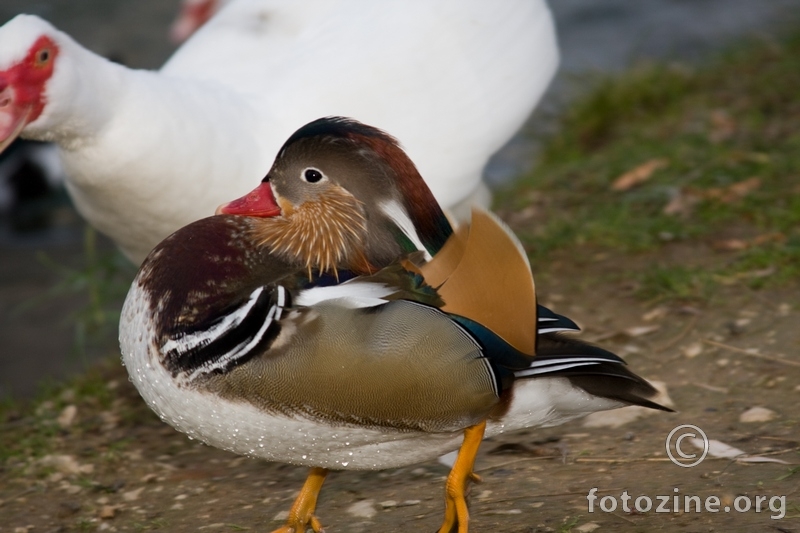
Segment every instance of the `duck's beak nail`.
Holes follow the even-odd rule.
[[[270,183],[261,183],[257,188],[240,198],[219,206],[215,212],[216,215],[226,214],[251,216],[256,217],[273,217],[281,214],[281,210],[277,203]]]

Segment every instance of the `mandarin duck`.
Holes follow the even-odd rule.
[[[280,533],[323,530],[315,512],[317,498],[328,469],[382,469],[414,464],[460,449],[445,486],[445,517],[439,532],[467,532],[469,517],[465,495],[482,438],[522,428],[553,426],[590,413],[631,404],[668,410],[650,400],[656,391],[645,381],[628,370],[617,355],[558,333],[578,328],[572,321],[536,304],[535,288],[527,258],[515,236],[491,214],[475,209],[470,225],[454,231],[409,158],[394,139],[377,128],[336,117],[317,120],[299,129],[285,142],[263,182],[250,193],[219,208],[216,215],[181,228],[157,246],[142,264],[124,305],[119,334],[124,364],[143,398],[163,420],[196,439],[239,454],[312,467]]]
[[[226,6],[182,46],[159,71],[134,70],[105,60],[37,16],[20,15],[0,27],[0,150],[16,137],[56,142],[68,174],[67,189],[78,211],[96,228],[111,238],[130,259],[139,264],[153,247],[178,228],[212,213],[220,203],[248,192],[270,167],[272,156],[298,125],[325,115],[353,115],[401,136],[439,202],[448,209],[489,200],[480,175],[490,156],[510,140],[534,108],[556,71],[558,52],[552,18],[544,0],[260,0],[237,0]]]

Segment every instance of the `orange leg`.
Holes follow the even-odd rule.
[[[468,529],[469,516],[465,494],[469,480],[480,481],[479,477],[473,472],[474,462],[485,431],[486,422],[484,421],[476,425],[468,427],[465,431],[464,440],[452,469],[447,479],[445,489],[445,498],[446,504],[444,521],[437,533],[451,533],[455,531],[459,533],[467,533]]]
[[[320,522],[314,514],[318,496],[328,471],[324,468],[312,467],[304,485],[289,512],[286,525],[274,531],[273,533],[304,533],[309,525],[315,533],[321,533],[323,530]]]

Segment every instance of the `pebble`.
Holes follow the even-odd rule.
[[[63,474],[72,475],[84,473],[83,467],[77,462],[74,456],[68,455],[46,455],[39,460],[40,466],[51,467]],[[92,466],[90,465],[82,465],[85,466]]]
[[[77,407],[73,404],[65,406],[57,418],[57,422],[60,428],[66,429],[72,426],[76,418],[77,412]]]
[[[593,522],[589,522],[573,529],[577,533],[590,533],[594,531],[599,528],[601,528],[599,524]]]
[[[278,512],[273,518],[273,521],[284,521],[288,518],[289,514],[288,510]]]
[[[754,423],[770,421],[777,417],[777,413],[767,408],[761,407],[753,407],[740,414],[739,421],[743,423]]]
[[[115,517],[116,511],[116,507],[109,505],[105,505],[101,507],[98,516],[102,519],[110,519]]]
[[[650,322],[661,319],[665,317],[668,311],[668,309],[664,307],[658,307],[642,315],[642,320],[646,322]]]
[[[350,506],[347,510],[348,513],[356,517],[370,519],[374,517],[377,513],[376,509],[373,506],[374,500],[363,500],[355,503]]]
[[[398,507],[413,506],[421,504],[421,500],[406,500],[398,504]]]
[[[140,487],[140,488],[122,493],[123,500],[128,501],[134,501],[139,499],[140,494],[144,491],[144,487]]]
[[[684,356],[688,358],[693,358],[699,356],[703,351],[703,347],[701,343],[695,342],[685,347],[682,351]]]

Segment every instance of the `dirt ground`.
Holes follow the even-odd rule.
[[[475,468],[484,480],[471,491],[471,530],[514,532],[666,531],[695,532],[800,532],[800,474],[794,474],[800,461],[797,401],[800,396],[798,287],[753,292],[733,285],[705,306],[657,305],[633,298],[630,274],[676,255],[708,256],[707,261],[725,260],[724,254],[677,246],[620,262],[611,257],[566,255],[541,268],[534,265],[542,303],[579,321],[585,337],[622,354],[637,373],[664,383],[677,413],[653,412],[641,417],[590,418],[553,428],[504,435],[484,442]],[[238,457],[193,441],[159,421],[144,405],[117,360],[111,359],[98,370],[100,389],[90,393],[78,386],[64,389],[52,399],[38,404],[31,413],[12,413],[0,428],[30,440],[30,454],[8,458],[0,471],[0,532],[123,531],[270,531],[278,526],[303,481],[307,469]],[[326,480],[317,512],[327,531],[436,531],[443,514],[443,483],[448,468],[434,461],[401,469],[376,472],[332,472]],[[757,456],[790,463],[745,463],[710,456],[693,468],[676,467],[666,456],[665,439],[680,424],[695,424],[711,438]],[[675,512],[671,498],[665,512],[656,513],[657,496],[683,496],[719,497],[719,512]],[[52,429],[37,443],[21,429],[36,424]],[[655,502],[650,512],[636,512],[633,501],[643,495]],[[600,498],[614,496],[618,505],[614,513],[601,512]],[[589,512],[587,494],[597,487],[594,512]],[[623,490],[632,498],[623,511]],[[766,497],[755,513],[756,496]],[[762,420],[747,423],[751,414]],[[748,411],[759,406],[771,411]]]

